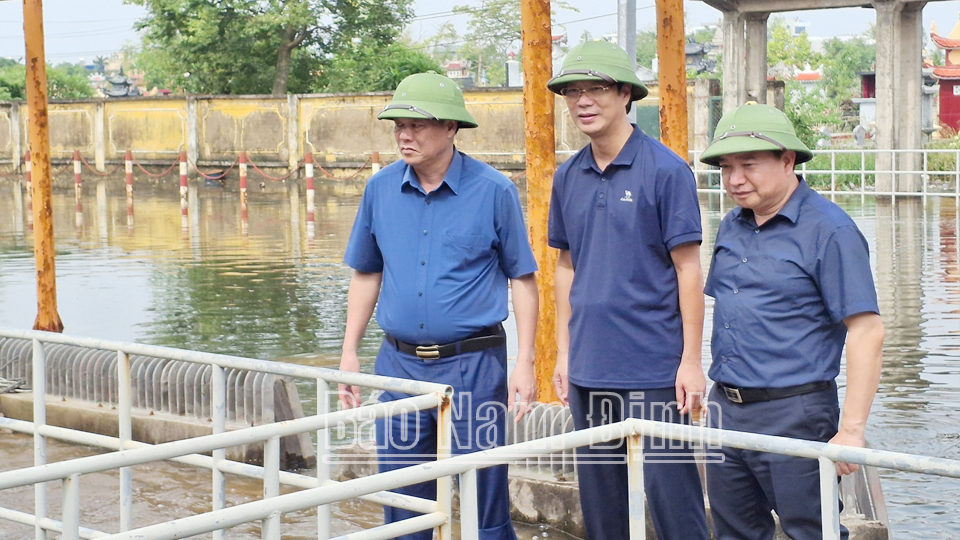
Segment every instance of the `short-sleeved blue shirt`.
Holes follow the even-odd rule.
[[[402,341],[417,344],[432,344],[456,341],[507,318],[507,280],[536,272],[536,264],[528,239],[517,189],[509,179],[488,165],[456,151],[440,187],[427,195],[413,170],[401,160],[386,167],[370,179],[365,189],[344,257],[345,263],[359,272],[383,272],[383,278],[377,310],[377,322],[386,333]]]
[[[867,242],[850,217],[839,207],[814,191],[800,178],[799,185],[778,214],[758,227],[752,210],[737,208],[727,214],[720,225],[705,289],[705,293],[715,298],[712,341],[712,364],[708,373],[712,380],[735,387],[776,388],[832,380],[839,374],[841,355],[846,336],[845,318],[864,312],[880,313],[871,272]]]
[[[549,246],[569,251],[575,272],[570,297],[571,311],[568,379],[577,385],[594,388],[658,388],[674,386],[683,346],[677,275],[669,252],[678,245],[702,240],[699,206],[694,178],[688,165],[673,152],[635,127],[634,131],[616,158],[602,172],[597,166],[588,144],[555,172],[548,231]]]

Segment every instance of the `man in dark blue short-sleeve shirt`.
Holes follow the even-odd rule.
[[[726,191],[739,206],[726,215],[719,228],[705,293],[715,298],[710,378],[716,382],[710,394],[710,427],[863,447],[864,428],[879,381],[884,333],[871,274],[868,244],[850,217],[838,206],[816,193],[794,173],[794,165],[812,159],[812,153],[798,138],[786,115],[771,106],[752,104],[727,113],[718,123],[716,140],[702,153],[701,162],[719,166]],[[794,540],[822,539],[818,460],[723,447],[708,463],[708,489],[716,535],[721,540],[769,540],[775,531],[771,510],[777,513],[783,531]],[[847,387],[841,421],[836,382],[846,342]],[[856,465],[837,463],[838,474],[856,471]]]
[[[549,89],[564,96],[573,122],[591,139],[589,144],[561,166],[555,174],[548,231],[549,245],[560,250],[555,278],[557,304],[558,358],[554,382],[561,400],[569,403],[577,430],[619,421],[628,417],[677,422],[689,420],[689,411],[698,409],[705,382],[700,359],[704,303],[699,252],[701,228],[696,186],[690,167],[674,153],[630,123],[627,114],[632,102],[648,94],[634,73],[628,55],[616,45],[599,41],[574,46],[564,61],[561,73],[549,82]],[[694,457],[686,445],[645,439],[644,484],[654,526],[660,540],[698,540],[707,538],[702,489]],[[619,441],[612,445],[598,445],[577,449],[581,504],[590,540],[621,540],[629,537],[626,447]]]
[[[462,93],[453,80],[433,73],[412,75],[400,83],[390,104],[378,116],[394,120],[394,134],[402,159],[371,177],[365,189],[343,260],[354,270],[348,294],[347,322],[340,369],[359,372],[357,349],[375,306],[384,338],[374,368],[378,375],[448,384],[454,388],[452,453],[461,455],[505,444],[507,409],[516,403],[518,420],[536,395],[533,367],[538,305],[534,258],[528,239],[517,189],[502,173],[457,151],[453,141],[458,129],[478,126],[465,107]],[[382,472],[429,460],[437,453],[437,411],[433,409],[377,420],[378,466]],[[517,540],[511,521],[506,465],[477,470],[480,540]],[[518,340],[518,355],[512,376],[507,382],[505,333],[500,323],[508,317],[508,280],[511,285]],[[400,493],[427,499],[436,499],[435,481],[396,489]],[[347,408],[360,404],[359,388],[340,386],[340,400]],[[418,515],[410,511],[385,505],[385,521],[395,522]],[[405,540],[430,540],[433,531],[427,530],[399,537]],[[379,399],[387,402],[407,396],[385,391]]]

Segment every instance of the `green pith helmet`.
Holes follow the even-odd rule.
[[[589,41],[578,45],[571,49],[563,61],[560,74],[550,80],[547,85],[549,90],[558,94],[567,84],[578,81],[604,81],[611,84],[619,82],[632,85],[632,92],[631,101],[639,100],[647,96],[648,90],[638,78],[633,68],[633,64],[625,51],[615,44],[604,41]]]
[[[462,92],[454,81],[444,76],[432,72],[409,75],[398,86],[391,101],[378,115],[378,119],[415,118],[419,119],[452,120],[457,121],[460,128],[474,128],[478,125],[472,116],[466,109]]]
[[[793,125],[783,112],[771,106],[759,104],[747,104],[723,115],[716,126],[714,140],[700,156],[700,161],[712,165],[719,166],[719,157],[730,154],[759,151],[779,151],[790,150],[796,152],[796,165],[813,159],[813,154],[797,136]]]

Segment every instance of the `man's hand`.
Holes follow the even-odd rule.
[[[534,369],[534,362],[532,358],[524,358],[518,357],[508,384],[508,398],[507,409],[515,411],[515,423],[520,421],[535,401],[537,396],[536,379]]]
[[[858,433],[844,430],[841,426],[841,430],[828,442],[831,444],[836,444],[855,447],[865,447],[866,442],[862,430]],[[859,465],[850,463],[840,462],[836,462],[837,475],[844,475],[851,474],[859,470]]]
[[[701,407],[701,403],[706,387],[705,378],[699,360],[688,360],[682,359],[677,373],[675,387],[678,406],[680,414],[694,413],[699,412]]]
[[[355,385],[338,384],[339,401],[346,410],[355,407],[359,407],[361,403],[361,399],[360,388]],[[343,351],[339,369],[343,371],[360,373],[359,359],[355,351]]]
[[[558,353],[555,369],[553,376],[553,382],[556,393],[562,405],[569,405],[568,396],[568,358],[568,354]]]

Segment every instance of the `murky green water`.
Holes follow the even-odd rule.
[[[336,366],[344,326],[349,270],[340,262],[362,189],[362,183],[324,183],[319,185],[312,222],[302,192],[277,183],[252,192],[244,220],[237,193],[209,187],[191,188],[188,215],[183,219],[177,189],[137,185],[131,218],[120,180],[87,184],[79,213],[72,191],[54,193],[59,311],[67,334],[147,343],[268,359],[281,358],[313,365]],[[867,435],[874,448],[960,459],[960,268],[958,264],[958,213],[955,199],[900,200],[893,204],[855,197],[837,200],[855,219],[870,243],[887,335],[884,372]],[[36,315],[31,226],[24,196],[11,182],[0,182],[0,327],[30,328]],[[960,538],[960,481],[883,471],[884,489],[896,538]],[[730,205],[715,196],[701,196],[706,237],[702,258],[706,266],[717,226]],[[379,343],[374,324],[361,353],[371,359]]]

